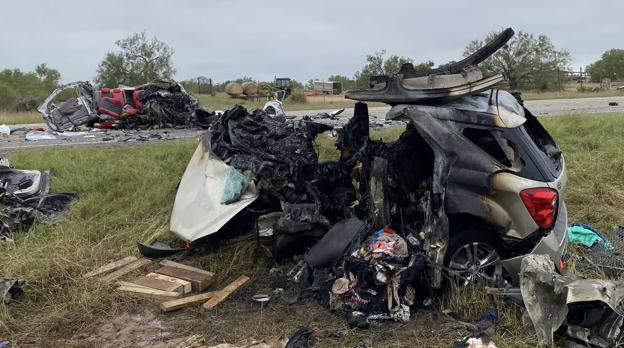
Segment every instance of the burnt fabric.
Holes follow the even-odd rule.
[[[139,100],[143,107],[143,112],[153,125],[170,127],[195,125],[195,111],[198,107],[198,103],[196,99],[184,91],[179,84],[173,81],[155,81],[143,87]]]
[[[362,232],[366,230],[366,224],[362,221],[354,217],[342,221],[333,226],[317,244],[309,250],[306,256],[306,262],[313,268],[323,268],[333,266],[345,253],[354,240],[361,238]]]
[[[210,150],[226,163],[242,172],[249,172],[256,181],[261,194],[268,194],[288,203],[311,202],[318,200],[309,192],[319,192],[313,187],[318,175],[318,159],[313,144],[313,138],[317,133],[310,130],[311,123],[306,123],[298,127],[293,122],[280,122],[268,116],[262,110],[257,110],[250,114],[242,106],[235,106],[214,122],[206,136],[209,137]]]

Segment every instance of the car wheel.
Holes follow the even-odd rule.
[[[467,286],[479,281],[483,281],[489,285],[497,285],[502,278],[503,271],[501,263],[501,254],[495,240],[483,235],[487,232],[473,228],[470,228],[459,232],[450,238],[449,245],[445,258],[445,264],[450,280],[461,286]]]

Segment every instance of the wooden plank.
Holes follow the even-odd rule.
[[[243,275],[238,278],[234,281],[221,290],[217,292],[202,306],[204,310],[209,310],[213,308],[219,304],[224,301],[235,291],[247,282],[251,278]]]
[[[106,281],[110,281],[115,280],[124,276],[136,270],[145,269],[152,265],[152,261],[144,258],[141,258],[101,278]]]
[[[168,266],[176,268],[183,269],[197,273],[204,274],[208,276],[213,277],[214,273],[198,268],[179,263],[169,260],[164,260],[160,262],[161,267],[162,266]]]
[[[131,293],[142,296],[159,300],[165,300],[165,301],[181,297],[181,294],[176,292],[171,292],[159,290],[140,287],[136,287],[126,286],[122,285],[117,288],[117,290]]]
[[[134,279],[133,283],[143,286],[164,291],[177,292],[183,294],[183,286],[175,282],[171,282],[171,281],[144,276],[141,276]]]
[[[164,275],[182,279],[191,282],[192,290],[195,291],[203,291],[209,287],[212,283],[212,276],[185,269],[168,266],[164,266],[156,270],[156,273],[162,274]]]
[[[131,287],[136,287],[148,289],[152,289],[151,288],[137,284],[131,282],[123,281],[117,281],[117,285]]]
[[[91,277],[102,276],[106,274],[110,273],[130,263],[137,260],[137,256],[128,256],[124,258],[114,262],[109,263],[98,268],[92,271],[85,274],[84,277]]]
[[[158,279],[161,279],[176,283],[182,286],[182,293],[185,294],[191,293],[192,289],[192,287],[191,282],[182,279],[155,273],[150,273],[145,276]]]
[[[161,303],[160,307],[163,312],[168,312],[187,307],[195,304],[204,302],[210,299],[216,292],[208,292],[204,293],[186,297],[179,299],[172,300]]]

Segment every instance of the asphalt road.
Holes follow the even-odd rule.
[[[577,113],[588,113],[592,114],[597,113],[620,112],[624,112],[624,96],[619,97],[607,97],[585,98],[538,100],[531,100],[525,101],[525,107],[535,115],[540,116],[556,116],[564,114]],[[369,115],[382,119],[390,108],[388,105],[383,107],[369,107]],[[311,115],[322,112],[329,112],[337,110],[335,109],[327,109],[323,110],[308,110],[287,112],[287,114],[297,116]],[[339,116],[346,117],[353,117],[353,108],[348,108]],[[617,107],[608,105],[613,102],[618,103]]]
[[[198,138],[203,132],[202,130],[190,129],[158,129],[156,130],[109,130],[105,132],[91,132],[87,134],[69,135],[59,135],[56,139],[46,140],[25,140],[25,132],[14,133],[9,136],[0,135],[0,154],[5,151],[23,148],[32,148],[58,146],[106,145],[125,145],[159,141],[165,141]],[[525,101],[525,106],[537,116],[554,116],[573,113],[581,113],[592,114],[614,112],[624,112],[624,96],[619,97],[608,97],[538,100]],[[382,121],[390,107],[369,107],[369,115]],[[299,117],[325,112],[335,111],[336,109],[319,110],[286,111],[287,115]],[[353,108],[347,108],[340,116],[340,121],[344,121],[353,116]],[[23,127],[27,128],[40,127],[45,128],[45,124],[11,125],[12,129]],[[617,106],[610,106],[609,103],[617,103]]]

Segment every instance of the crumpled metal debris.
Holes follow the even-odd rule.
[[[137,246],[140,253],[144,256],[148,258],[159,258],[171,256],[176,254],[185,252],[186,249],[182,248],[173,248],[168,244],[158,241],[153,242],[149,244],[137,241]]]
[[[3,303],[8,304],[15,299],[20,296],[23,292],[23,288],[25,284],[25,279],[18,277],[16,278],[0,278],[0,299]]]
[[[159,127],[169,127],[194,126],[196,121],[195,110],[199,108],[199,103],[194,97],[187,93],[181,85],[174,81],[162,80],[158,80],[149,84],[142,86],[139,98],[143,108],[139,118],[126,118],[127,125],[132,125],[133,122],[138,121],[139,125],[144,124]]]
[[[35,224],[40,222],[54,224],[68,212],[69,203],[78,197],[75,193],[49,193],[50,183],[50,171],[21,170],[13,169],[7,159],[0,166],[0,241],[10,239],[14,233],[27,230]]]
[[[432,70],[416,71],[411,63],[404,64],[397,74],[389,76],[385,75],[370,77],[370,89],[346,92],[345,97],[353,100],[385,102],[392,105],[406,103],[416,103],[426,100],[448,98],[471,94],[486,90],[503,80],[503,76],[499,74],[487,76],[476,66],[489,57],[507,42],[515,34],[511,28],[507,28],[494,39],[469,56],[458,62],[451,63]]]
[[[60,132],[69,131],[82,126],[106,129],[111,128],[131,128],[196,127],[207,128],[214,119],[215,114],[201,108],[197,99],[185,91],[181,84],[171,80],[156,80],[150,83],[135,87],[102,88],[93,86],[88,82],[79,81],[63,85],[53,91],[38,109],[51,130]],[[56,97],[66,90],[73,90],[75,96],[62,102],[58,107],[54,102]],[[54,135],[49,133],[36,133],[32,132],[26,137],[30,140],[53,139]]]
[[[540,344],[553,344],[553,333],[563,326],[568,340],[581,343],[595,347],[613,347],[621,336],[624,323],[624,282],[593,279],[583,279],[570,275],[561,275],[556,272],[553,262],[547,255],[527,255],[522,261],[520,280],[520,288],[527,312],[535,329]]]

